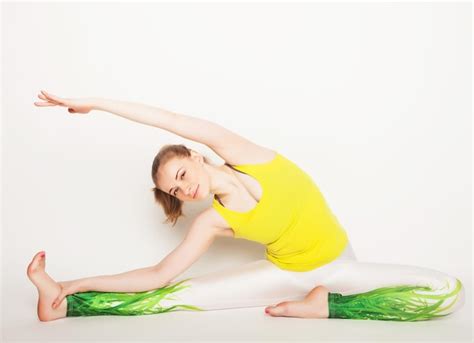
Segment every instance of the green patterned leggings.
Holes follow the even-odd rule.
[[[269,306],[285,301],[302,300],[315,286],[324,285],[331,291],[328,296],[329,318],[405,321],[418,321],[435,319],[453,313],[464,305],[464,288],[460,280],[450,275],[434,270],[415,266],[358,262],[351,253],[346,252],[336,260],[321,267],[307,272],[297,272],[282,270],[267,260],[258,260],[241,266],[196,277],[175,281],[164,287],[149,291],[136,293],[98,292],[86,292],[67,295],[67,317],[80,316],[119,315],[125,316],[146,315],[183,310],[197,311],[234,308]]]

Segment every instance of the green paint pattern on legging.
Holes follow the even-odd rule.
[[[203,311],[203,309],[190,305],[182,304],[178,304],[168,307],[164,307],[159,303],[163,300],[176,300],[172,294],[191,286],[189,285],[185,286],[180,284],[190,279],[185,279],[169,286],[164,287],[149,291],[133,293],[115,292],[100,292],[94,291],[77,293],[66,296],[67,302],[67,317],[78,316],[117,315],[129,316],[140,315],[145,315],[182,310],[188,310]]]
[[[439,313],[449,310],[459,298],[462,285],[461,280],[457,279],[455,290],[448,293],[436,294],[432,288],[425,286],[401,286],[378,288],[368,292],[343,296],[341,293],[329,293],[328,298],[329,318],[404,321],[418,321],[427,320],[448,315],[449,313],[441,314]],[[445,301],[453,296],[457,296],[450,304],[444,307],[441,306]],[[417,291],[426,291],[426,293],[417,293]]]

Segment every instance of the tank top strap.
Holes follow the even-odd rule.
[[[244,164],[236,165],[229,165],[231,164],[227,163],[224,164],[239,172],[252,175],[253,173],[254,172],[259,173],[262,171],[267,171],[270,167],[270,169],[274,167],[275,163],[282,157],[278,152],[274,152],[276,153],[275,157],[269,161],[261,163]]]

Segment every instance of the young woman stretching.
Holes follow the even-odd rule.
[[[38,106],[66,106],[70,113],[88,113],[92,110],[106,111],[144,124],[154,126],[208,146],[227,163],[215,166],[207,158],[183,145],[166,145],[157,154],[152,165],[155,198],[173,225],[182,214],[182,206],[185,201],[198,202],[214,195],[212,206],[195,217],[182,243],[156,265],[119,274],[92,277],[57,283],[45,272],[45,253],[36,253],[27,270],[27,275],[39,291],[38,315],[41,322],[66,317],[104,315],[146,315],[179,310],[206,310],[264,306],[269,315],[309,318],[335,318],[410,321],[427,320],[446,316],[464,305],[464,288],[460,280],[443,272],[416,266],[358,262],[345,231],[333,214],[312,178],[288,158],[278,152],[258,145],[212,122],[141,104],[97,98],[66,99],[43,91],[37,96],[45,102],[34,102]],[[266,258],[233,268],[187,279],[176,279],[199,258],[219,235],[256,241],[266,245]]]

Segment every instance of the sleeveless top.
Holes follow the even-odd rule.
[[[236,238],[241,238],[266,244],[266,258],[282,269],[294,271],[309,271],[335,260],[343,251],[349,242],[346,232],[332,213],[319,189],[308,174],[291,161],[277,152],[273,160],[264,163],[235,165],[233,169],[249,175],[258,181],[262,189],[262,194],[260,200],[253,209],[245,212],[240,212],[225,208],[215,197],[212,205],[223,217],[232,229]]]

